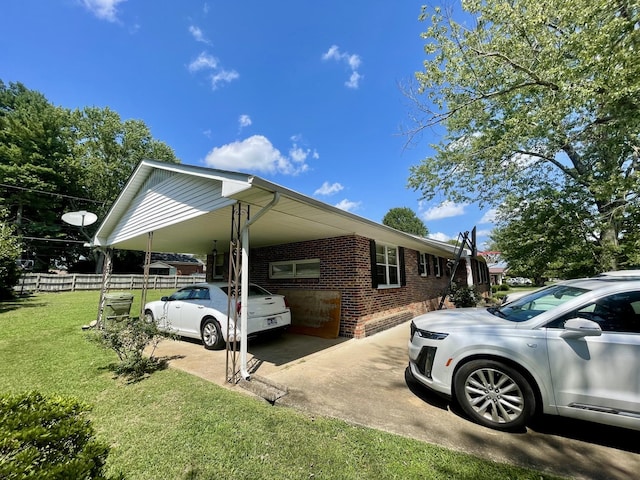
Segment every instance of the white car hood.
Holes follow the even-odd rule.
[[[488,312],[486,308],[457,308],[455,309],[439,310],[426,313],[413,319],[414,324],[421,329],[433,331],[442,331],[447,332],[456,329],[468,329],[471,327],[491,327],[516,328],[517,322],[510,321],[499,317]]]

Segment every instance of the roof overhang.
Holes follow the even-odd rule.
[[[249,227],[251,248],[269,246],[349,235],[358,235],[374,240],[448,258],[455,256],[457,246],[405,233],[342,210],[253,175],[217,170],[201,167],[144,160],[136,168],[96,233],[92,244],[101,247],[145,251],[148,244],[149,232],[153,232],[152,251],[159,252],[205,254],[211,252],[215,239],[218,252],[228,251],[232,228],[232,207],[239,206],[248,211],[249,220],[278,198],[277,202],[267,210],[261,218]]]

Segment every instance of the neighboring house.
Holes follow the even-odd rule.
[[[508,269],[508,265],[501,258],[501,253],[498,251],[485,251],[477,253],[484,258],[487,263],[489,271],[491,285],[503,285]]]
[[[97,231],[93,244],[107,251],[112,248],[159,252],[187,252],[207,256],[207,279],[224,279],[228,276],[231,240],[241,238],[247,255],[249,281],[260,284],[275,292],[285,294],[291,304],[294,330],[324,336],[364,337],[409,320],[415,316],[437,308],[448,284],[452,262],[458,250],[453,245],[405,233],[342,210],[267,181],[253,175],[145,160],[139,164]],[[464,250],[455,275],[457,283],[474,285],[485,294],[489,291],[489,272],[483,257],[471,258],[469,250]]]
[[[503,285],[508,270],[508,266],[503,263],[498,264],[488,265],[489,272],[491,281],[491,285]]]
[[[152,263],[149,266],[149,275],[187,275],[200,274],[204,273],[204,264],[198,259],[192,255],[168,253],[151,253],[151,259]]]
[[[149,264],[149,275],[177,275],[177,269],[165,263],[156,261]]]

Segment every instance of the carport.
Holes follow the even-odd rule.
[[[248,282],[249,248],[266,247],[351,235],[366,237],[446,258],[452,258],[455,251],[454,246],[404,233],[339,209],[253,175],[186,165],[144,160],[136,168],[98,229],[92,245],[103,250],[118,249],[146,251],[148,257],[151,252],[210,254],[215,247],[218,254],[227,254],[237,247],[237,277],[241,296]],[[246,379],[246,342],[244,338],[241,342],[241,373]],[[240,323],[242,332],[246,332],[246,312],[241,311]]]

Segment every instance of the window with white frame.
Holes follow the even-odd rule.
[[[400,286],[400,265],[398,252],[398,248],[394,246],[380,244],[376,244],[376,269],[377,283],[379,287],[392,286]]]
[[[441,269],[441,258],[434,255],[432,256],[433,262],[433,267],[434,275],[439,278],[442,274]]]
[[[430,266],[431,258],[430,260],[431,255],[426,253],[420,253],[419,256],[419,274],[422,276],[429,276],[431,270]]]
[[[305,260],[294,260],[288,261],[270,262],[269,267],[269,279],[286,279],[309,278],[320,278],[320,259],[307,259]]]

